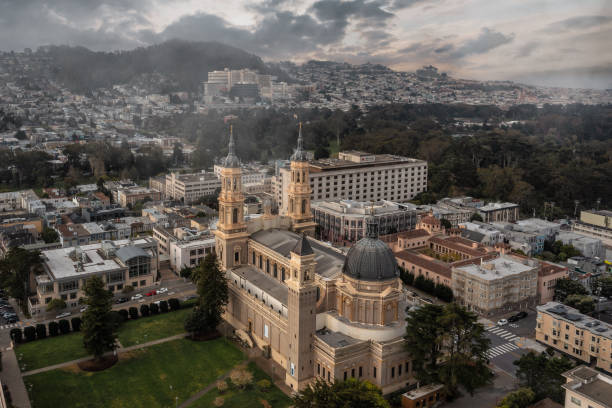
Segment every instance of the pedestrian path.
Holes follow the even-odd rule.
[[[487,354],[489,359],[502,355],[515,350],[519,349],[519,347],[513,343],[509,342],[495,347],[489,350]]]
[[[493,326],[486,329],[489,332],[494,334],[508,341],[514,341],[519,339],[520,337],[515,335],[512,333],[507,331],[500,327],[496,326]]]

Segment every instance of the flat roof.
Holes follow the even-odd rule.
[[[312,238],[307,238],[315,254],[315,259],[316,263],[315,272],[321,276],[328,278],[332,278],[341,273],[345,258],[344,254]],[[300,238],[300,235],[286,230],[276,229],[262,230],[251,235],[251,239],[273,250],[286,258],[290,258],[290,251],[293,249]]]
[[[612,340],[612,325],[605,322],[583,314],[576,309],[557,302],[552,301],[536,307],[538,313],[543,313],[572,324],[595,335],[604,337]]]
[[[344,347],[362,342],[362,340],[357,339],[347,335],[341,332],[332,331],[328,329],[321,329],[316,332],[315,336],[323,342],[329,346],[333,348],[339,348]]]
[[[455,267],[455,269],[465,271],[471,275],[479,277],[485,280],[493,280],[500,279],[525,272],[536,268],[535,266],[527,265],[504,256],[501,256],[496,258],[484,261],[480,265],[472,264],[464,266]]]
[[[231,269],[231,271],[244,279],[254,286],[260,289],[270,296],[277,300],[283,305],[287,306],[288,294],[288,288],[282,283],[259,270],[249,265],[244,265]]]
[[[567,390],[570,390],[584,396],[589,399],[605,407],[612,407],[612,377],[602,373],[592,368],[582,365],[566,372],[562,374],[569,381],[561,386]]]
[[[329,171],[343,169],[378,166],[402,164],[420,164],[427,165],[427,161],[411,158],[387,154],[370,155],[374,156],[374,160],[365,162],[356,162],[342,159],[330,158],[315,160],[309,162],[311,168],[314,168],[320,171]]]
[[[506,202],[505,203],[501,203],[497,202],[498,203],[490,203],[486,205],[479,208],[478,210],[481,211],[491,211],[509,208],[518,207],[518,204]]]

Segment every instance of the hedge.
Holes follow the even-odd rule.
[[[10,336],[13,340],[13,341],[17,343],[21,343],[23,340],[23,333],[21,329],[19,328],[14,328],[10,330]]]
[[[150,306],[150,311],[151,315],[155,315],[159,314],[159,306],[157,304],[153,303]]]
[[[53,337],[58,335],[59,333],[59,324],[55,321],[51,321],[50,323],[49,321],[48,328],[49,336],[51,336]]]
[[[75,317],[71,319],[71,323],[72,329],[75,333],[76,332],[80,331],[80,326],[81,328],[82,321],[80,317]]]
[[[159,303],[159,308],[162,313],[166,313],[169,311],[168,302],[164,300],[161,300]]]
[[[129,309],[129,313],[130,319],[137,319],[139,317],[138,314],[138,309],[135,307],[130,307]]]
[[[59,329],[61,334],[66,334],[70,333],[70,324],[67,319],[63,319],[58,322],[59,324]]]
[[[140,313],[142,317],[148,317],[150,313],[150,309],[148,305],[144,304],[140,306]]]
[[[32,341],[36,339],[36,334],[37,334],[36,330],[34,326],[28,326],[24,328],[24,336],[27,342],[28,341]]]
[[[47,337],[47,330],[46,325],[42,324],[37,324],[36,327],[36,338],[39,339],[43,339]]]
[[[177,299],[175,298],[171,298],[168,300],[168,304],[169,306],[172,311],[176,311],[180,309],[181,307],[180,301]]]

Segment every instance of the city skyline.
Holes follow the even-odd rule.
[[[231,0],[223,3],[177,0],[161,2],[155,0],[119,2],[114,0],[79,2],[72,0],[58,0],[53,2],[4,3],[0,5],[1,36],[0,49],[7,51],[53,44],[77,45],[104,51],[127,49],[154,44],[175,38],[194,41],[217,41],[244,49],[269,61],[290,60],[301,62],[311,59],[326,59],[356,63],[372,62],[387,65],[396,70],[412,71],[423,65],[432,64],[456,77],[471,79],[506,80],[549,86],[612,88],[612,56],[604,51],[612,32],[612,6],[601,0],[574,2],[531,1],[487,3],[481,0],[454,2],[443,0],[357,0],[343,1],[321,0],[305,2],[274,0],[251,2]]]

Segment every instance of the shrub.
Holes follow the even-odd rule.
[[[138,314],[138,309],[135,307],[130,307],[129,309],[129,313],[130,319],[137,319],[139,317]]]
[[[213,405],[216,407],[220,407],[224,405],[224,398],[219,396],[218,398],[217,396],[213,402]]]
[[[47,330],[46,325],[42,324],[37,324],[36,327],[36,335],[37,339],[42,339],[46,338],[47,334]]]
[[[150,313],[153,315],[155,315],[159,314],[159,307],[156,303],[152,303],[150,306]]]
[[[63,319],[58,322],[59,324],[59,329],[62,335],[63,334],[68,334],[70,331],[70,324],[67,319]]]
[[[257,387],[261,392],[265,392],[269,391],[272,385],[270,381],[266,379],[263,379],[259,381],[256,383]]]
[[[71,323],[72,329],[75,333],[76,332],[80,331],[82,321],[81,318],[77,317],[75,317],[71,319]]]
[[[161,302],[160,300],[159,306],[160,312],[164,313],[168,312],[169,308],[168,307],[168,302],[164,300],[162,300]]]
[[[21,329],[19,328],[12,328],[10,332],[10,336],[16,344],[17,343],[21,343],[23,339],[23,334]]]
[[[253,374],[245,368],[235,368],[230,374],[230,378],[233,384],[235,384],[238,388],[243,389],[247,387],[248,385],[252,383],[253,379]]]
[[[122,321],[123,322],[127,321],[129,316],[129,314],[127,310],[126,309],[122,309],[118,311],[118,313]]]
[[[24,328],[24,336],[27,341],[32,341],[36,339],[36,331],[35,327],[31,326],[28,326]]]
[[[134,287],[130,285],[126,285],[122,290],[122,293],[126,294],[134,291]]]
[[[181,307],[180,302],[179,300],[175,298],[172,298],[168,300],[168,304],[171,310],[174,311],[179,310]]]
[[[121,325],[124,321],[123,316],[117,311],[111,311],[110,313],[110,317],[117,327]]]
[[[148,317],[150,313],[150,309],[148,305],[144,304],[140,306],[140,313],[142,317]]]
[[[55,321],[53,321],[48,324],[48,328],[49,336],[51,336],[53,337],[58,335],[59,333],[59,326],[57,322]]]
[[[54,298],[48,303],[46,307],[46,311],[60,310],[66,308],[66,302],[62,299],[58,298]]]
[[[216,383],[217,390],[218,388],[219,393],[223,393],[228,389],[228,385],[226,381],[225,380],[221,380]]]

